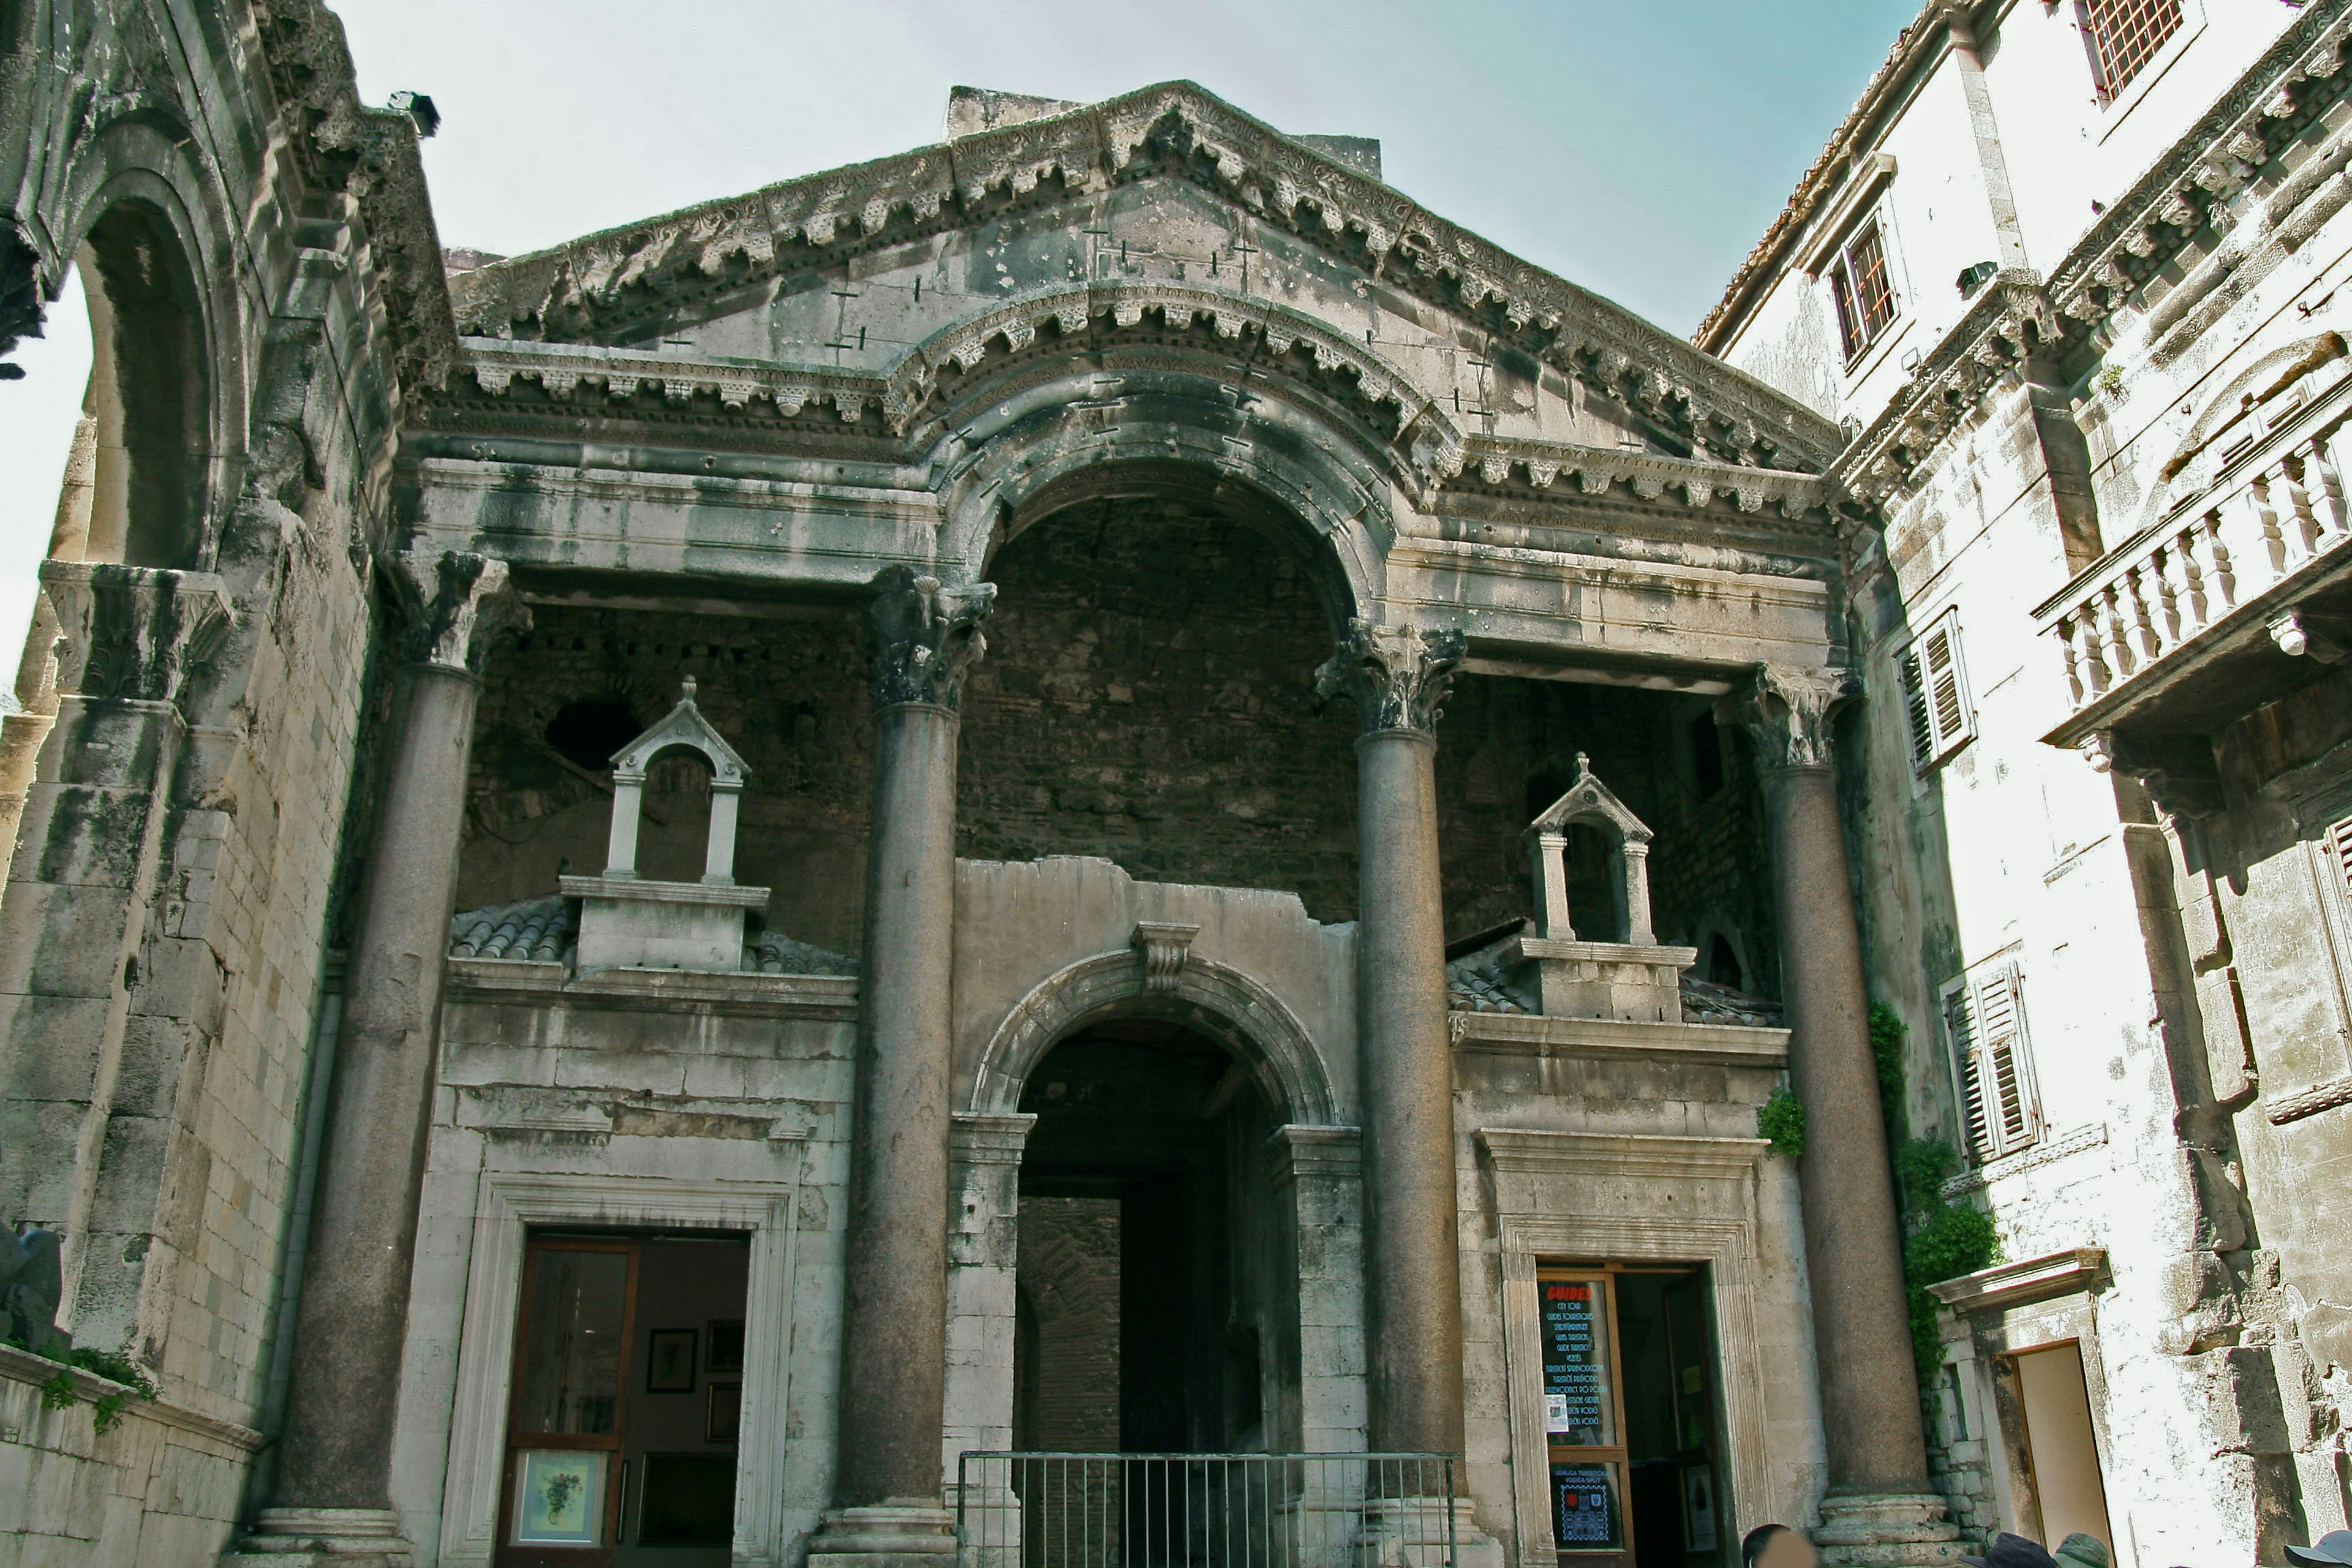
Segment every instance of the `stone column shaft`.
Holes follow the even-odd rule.
[[[418,555],[400,563],[415,612],[396,721],[354,921],[336,1065],[299,1303],[276,1497],[257,1532],[338,1540],[336,1562],[404,1561],[405,1546],[387,1520],[390,1459],[429,1120],[437,1069],[437,1034],[478,683],[474,668],[490,625],[516,618],[502,563],[470,555]]]
[[[1461,1453],[1464,1441],[1462,1331],[1452,1067],[1444,971],[1442,890],[1434,786],[1435,724],[1446,686],[1464,652],[1460,632],[1424,635],[1411,627],[1376,627],[1359,620],[1318,678],[1321,691],[1349,696],[1367,724],[1358,742],[1360,863],[1358,1009],[1364,1123],[1366,1286],[1371,1447],[1376,1450]]]
[[[941,1509],[950,1219],[951,995],[956,755],[961,678],[986,646],[978,629],[994,594],[986,584],[955,590],[898,567],[877,577],[873,621],[877,718],[852,1154],[835,1502],[811,1550],[811,1563],[936,1560],[953,1552],[952,1518]]]
[[[1806,1112],[1806,1140],[1799,1173],[1830,1487],[1816,1542],[1832,1563],[1929,1563],[1948,1561],[1958,1548],[1928,1471],[1902,1264],[1901,1240],[1867,1016],[1865,972],[1828,736],[1830,710],[1852,691],[1842,671],[1759,668],[1752,688],[1729,705],[1755,739],[1765,798],[1790,1047],[1790,1084]]]

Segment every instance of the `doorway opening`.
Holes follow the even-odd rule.
[[[1277,1309],[1278,1239],[1265,1145],[1278,1118],[1256,1075],[1214,1040],[1173,1021],[1132,1016],[1093,1025],[1056,1045],[1029,1075],[1020,1108],[1038,1117],[1026,1142],[1019,1182],[1013,1443],[1020,1451],[1171,1456],[1270,1451],[1282,1431],[1298,1384],[1278,1371],[1296,1363],[1296,1323],[1286,1335]],[[1044,1467],[1014,1481],[1041,1542],[1045,1520],[1086,1519],[1096,1540],[1141,1540],[1191,1468],[1177,1458],[1166,1464],[1075,1471]]]
[[[1555,1546],[1563,1568],[1727,1568],[1736,1553],[1727,1492],[1728,1457],[1723,1449],[1719,1363],[1708,1270],[1701,1265],[1546,1265],[1538,1269],[1539,1327]]]
[[[2080,1342],[2069,1341],[2002,1358],[2015,1390],[2015,1406],[2022,1421],[2021,1467],[2027,1483],[2020,1510],[2021,1528],[2034,1531],[2034,1538],[2058,1543],[2079,1531],[2109,1544],[2113,1541]]]
[[[498,1568],[724,1568],[731,1555],[750,1253],[749,1237],[739,1234],[544,1232],[528,1237],[515,1342]]]

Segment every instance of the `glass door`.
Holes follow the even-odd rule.
[[[1627,1463],[1613,1279],[1607,1270],[1546,1267],[1538,1270],[1539,1328],[1552,1524],[1562,1568],[1615,1568],[1629,1562],[1632,1544],[1624,1504]]]
[[[622,1455],[634,1323],[637,1248],[628,1241],[533,1237],[527,1246],[508,1438],[499,1568],[612,1568],[625,1477]]]

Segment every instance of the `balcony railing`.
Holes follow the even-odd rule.
[[[1271,1454],[1166,1455],[970,1451],[960,1458],[956,1510],[958,1568],[1351,1568],[1366,1547],[1374,1561],[1415,1568],[1452,1568],[1456,1560],[1456,1457],[1427,1454]]]
[[[2100,561],[2036,613],[2044,631],[2061,641],[2074,718],[2052,738],[2077,742],[2082,731],[2105,727],[2141,697],[2200,662],[2200,650],[2232,646],[2269,631],[2286,653],[2304,652],[2298,629],[2282,619],[2309,584],[2348,560],[2352,529],[2344,468],[2352,456],[2352,377],[2320,397],[2274,417],[2269,429],[2221,454],[2216,481]]]

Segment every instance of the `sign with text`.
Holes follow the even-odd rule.
[[[1556,1547],[1563,1551],[1612,1548],[1619,1544],[1614,1503],[1612,1465],[1587,1463],[1556,1463],[1550,1466]]]
[[[1610,1443],[1607,1327],[1604,1317],[1605,1284],[1596,1280],[1546,1280],[1540,1283],[1540,1324],[1547,1433],[1553,1443],[1572,1446],[1596,1446]]]

